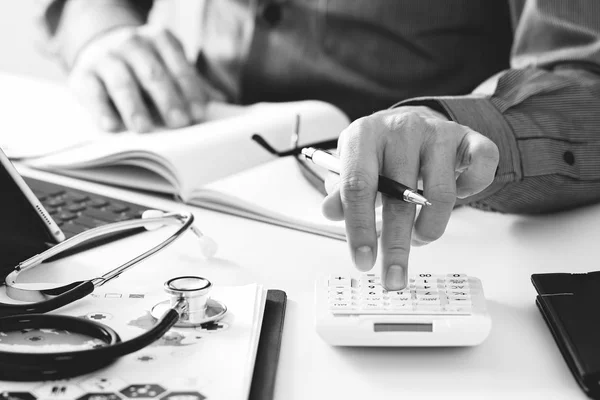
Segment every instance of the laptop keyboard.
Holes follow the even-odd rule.
[[[137,204],[126,202],[112,198],[91,193],[40,180],[25,177],[23,178],[64,233],[67,239],[89,229],[115,222],[139,218],[147,208]],[[102,237],[84,244],[64,254],[64,256],[87,249],[144,231],[144,228],[139,228],[120,232]]]

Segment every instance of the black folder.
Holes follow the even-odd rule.
[[[268,290],[267,295],[260,336],[250,392],[249,400],[273,400],[277,368],[282,338],[287,298],[286,293],[280,290]]]
[[[600,399],[600,271],[584,274],[554,273],[532,275],[532,282],[538,293],[536,303],[546,322],[567,364],[576,380],[585,393],[592,399]]]

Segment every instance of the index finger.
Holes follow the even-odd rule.
[[[340,179],[340,194],[346,227],[347,238],[355,266],[362,271],[370,270],[373,266],[376,258],[377,244],[377,239],[375,215],[375,200],[377,191],[379,164],[373,123],[369,123],[367,117],[356,121],[341,134],[339,150],[342,165]]]

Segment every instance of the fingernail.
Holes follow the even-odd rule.
[[[362,271],[366,271],[370,270],[373,266],[374,260],[373,253],[372,249],[368,246],[361,246],[356,249],[355,254],[355,264],[358,269]]]
[[[404,268],[398,265],[393,265],[388,268],[385,279],[385,285],[387,290],[403,290],[406,286],[406,279],[405,272]]]
[[[191,114],[195,121],[201,121],[205,119],[205,105],[203,104],[196,103],[192,103],[190,107]]]
[[[180,127],[188,125],[190,121],[188,117],[182,110],[178,109],[173,109],[169,111],[168,116],[168,122],[169,126],[174,127]]]
[[[116,131],[119,125],[117,121],[115,119],[108,116],[102,116],[100,120],[100,126],[102,130],[107,131]]]
[[[147,132],[151,130],[152,126],[151,122],[146,117],[139,115],[135,115],[132,119],[132,124],[135,131],[140,133]]]

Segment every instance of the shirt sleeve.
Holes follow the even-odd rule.
[[[140,25],[146,21],[153,4],[153,0],[36,0],[36,19],[41,35],[42,48],[50,54],[59,58],[67,68],[71,66],[82,48],[89,42],[102,34],[119,27]]]
[[[562,210],[600,202],[600,3],[596,0],[527,0],[515,33],[510,70],[501,73],[492,95],[474,94],[463,96],[419,98],[405,101],[398,105],[427,105],[444,112],[452,120],[470,127],[491,139],[500,149],[500,162],[494,181],[485,191],[467,200],[471,205],[484,209],[516,213],[541,213]]]

